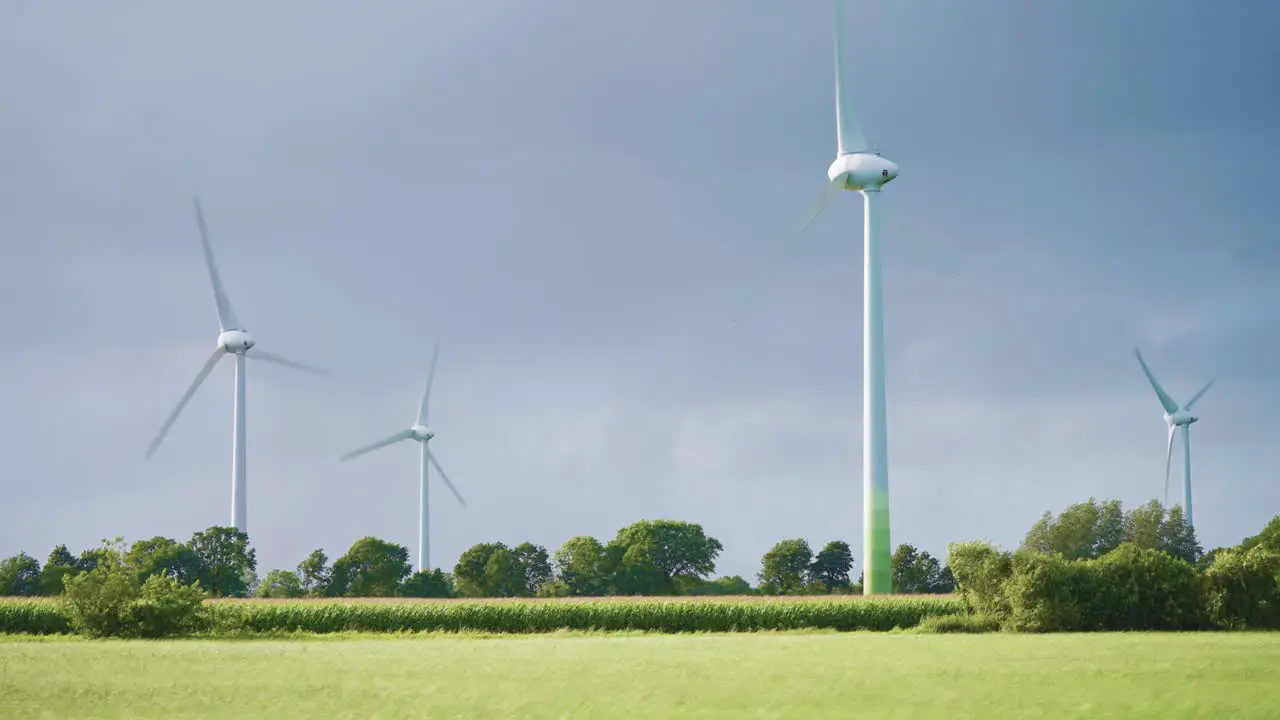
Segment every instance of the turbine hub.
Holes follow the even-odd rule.
[[[426,441],[432,439],[435,435],[433,431],[427,427],[422,425],[416,425],[411,428],[414,439],[420,441]]]
[[[1198,417],[1194,417],[1185,412],[1180,410],[1172,414],[1165,413],[1164,418],[1165,422],[1172,427],[1189,425],[1197,421]]]
[[[897,177],[899,172],[897,165],[877,154],[862,152],[839,155],[828,168],[828,180],[835,181],[843,175],[842,189],[854,191],[866,190],[876,191]]]
[[[244,354],[257,343],[250,334],[245,331],[237,329],[233,329],[221,333],[218,339],[218,345],[228,353],[237,354]]]

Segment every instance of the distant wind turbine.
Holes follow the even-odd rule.
[[[247,533],[245,390],[245,358],[257,342],[240,324],[234,313],[218,274],[200,202],[196,197],[194,204],[202,246],[215,300],[220,331],[214,351],[164,423],[146,451],[146,457],[150,458],[158,448],[185,406],[224,355],[231,354],[235,356],[235,382],[233,415],[232,526]],[[317,374],[325,375],[328,371],[307,365],[259,349],[253,351],[253,358]]]
[[[428,487],[429,465],[434,467],[459,503],[465,507],[465,501],[448,477],[429,447],[429,443],[436,436],[428,426],[429,418],[429,402],[438,356],[438,348],[433,355],[424,391],[421,398],[415,423],[411,426],[376,442],[346,454],[341,458],[344,462],[382,447],[405,440],[416,440],[420,445],[420,509],[418,531],[418,571],[429,570],[429,498]]]
[[[1147,365],[1139,349],[1135,347],[1135,354],[1145,374],[1157,396],[1165,412],[1163,418],[1168,427],[1168,439],[1165,482],[1165,504],[1168,504],[1170,472],[1175,433],[1180,426],[1184,448],[1184,468],[1183,509],[1187,525],[1193,526],[1191,471],[1191,460],[1189,436],[1189,426],[1200,419],[1190,414],[1192,408],[1214,383],[1212,379],[1181,406],[1164,390]]]

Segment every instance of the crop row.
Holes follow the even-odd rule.
[[[694,599],[674,602],[667,599],[645,598],[622,602],[594,599],[425,602],[403,601],[206,601],[202,625],[212,633],[467,631],[501,633],[534,633],[573,630],[681,632],[716,632],[814,629],[882,631],[916,626],[924,617],[964,613],[963,601],[952,596],[904,596],[872,598],[830,596],[820,599],[807,598],[758,600]],[[60,599],[0,599],[0,633],[51,634],[72,632]]]

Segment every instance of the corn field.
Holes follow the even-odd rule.
[[[677,632],[731,632],[809,629],[884,631],[917,626],[924,617],[964,613],[965,607],[958,597],[914,595],[867,598],[856,596],[816,596],[789,598],[761,596],[733,597],[609,597],[601,598],[416,600],[396,598],[288,600],[211,600],[206,602],[204,625],[209,633],[346,632],[418,632],[425,631],[515,633],[540,633],[568,630]],[[0,599],[0,633],[54,634],[72,631],[58,599]]]

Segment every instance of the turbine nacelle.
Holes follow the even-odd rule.
[[[228,353],[235,354],[243,354],[253,347],[257,343],[247,331],[235,329],[224,331],[219,336],[217,345]]]
[[[864,190],[877,191],[883,186],[897,177],[900,169],[895,164],[877,154],[859,152],[839,155],[829,167],[828,178],[833,183],[842,178],[841,189],[856,191]]]
[[[1199,420],[1199,418],[1191,415],[1184,410],[1180,410],[1171,414],[1167,413],[1162,417],[1168,426],[1173,427],[1189,425]]]
[[[415,425],[409,429],[412,434],[412,439],[425,442],[433,438],[435,435],[433,431],[427,427],[422,425]]]

